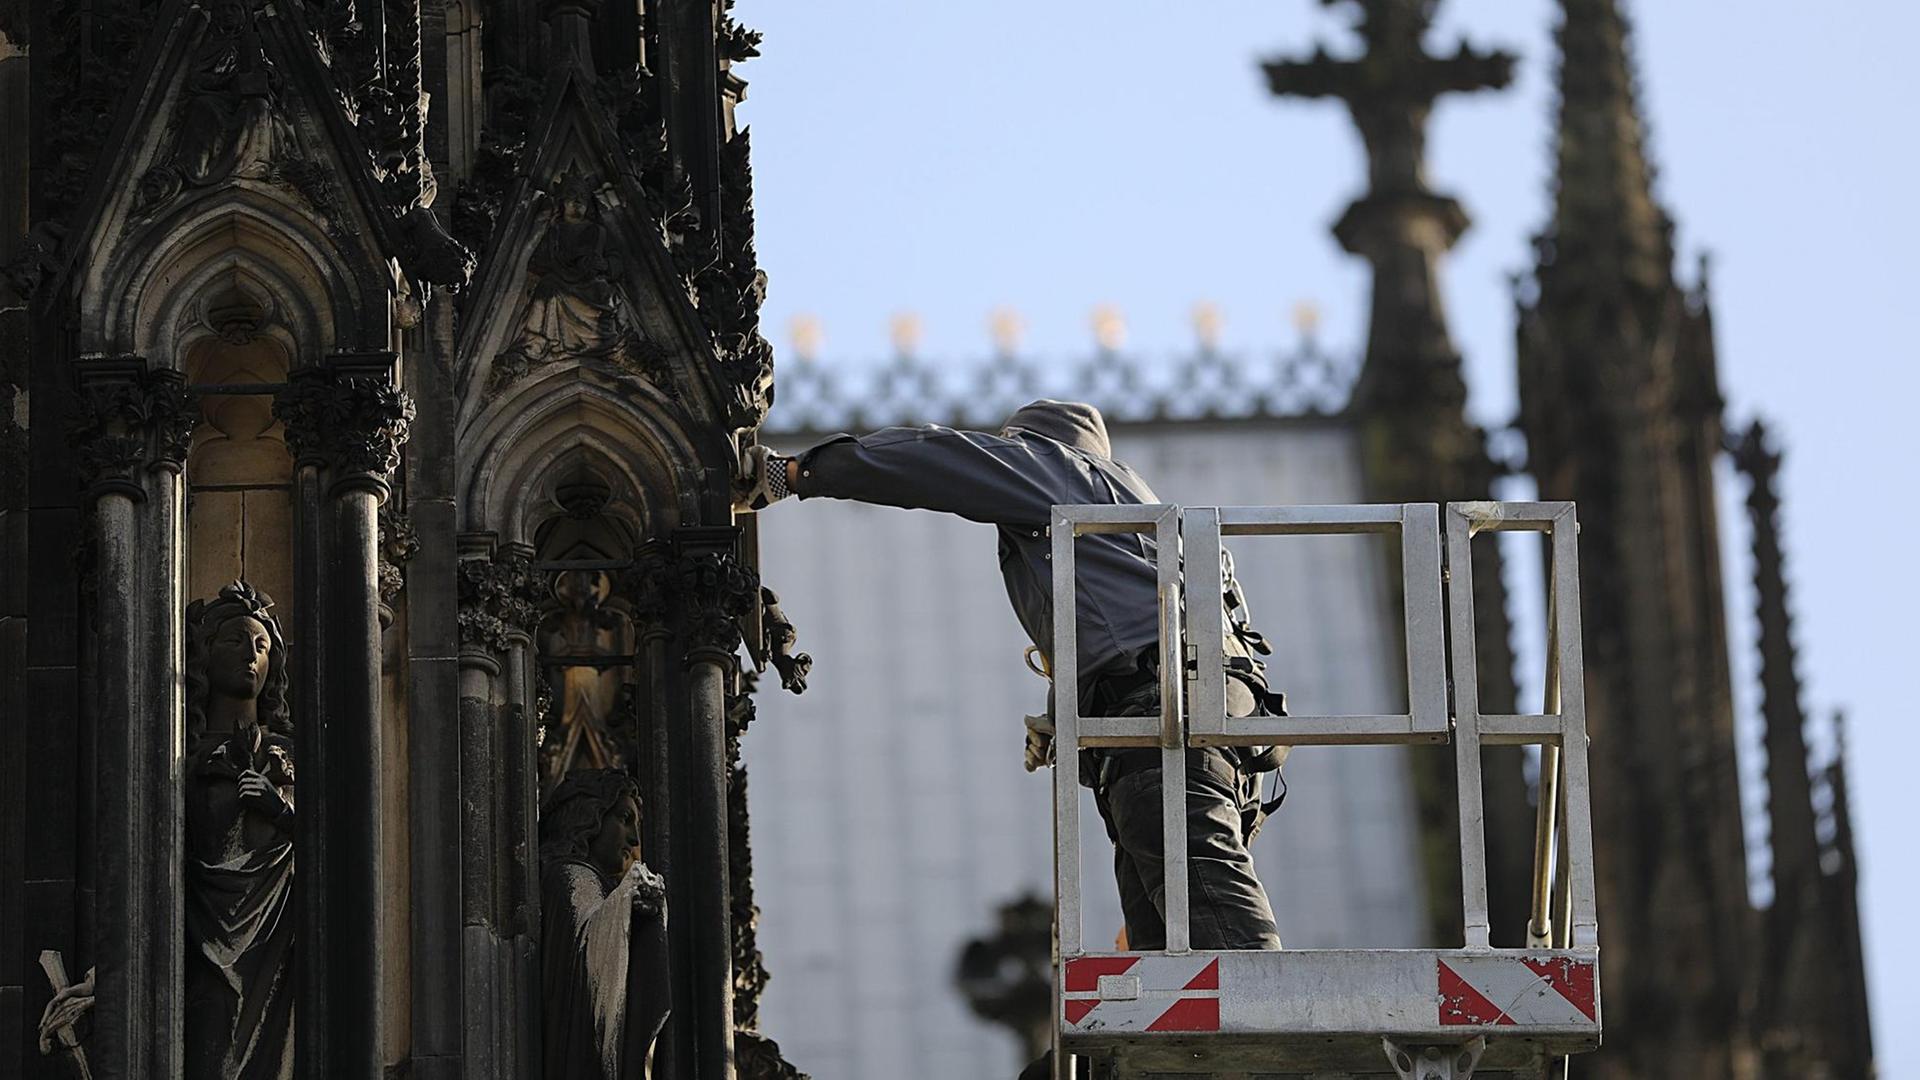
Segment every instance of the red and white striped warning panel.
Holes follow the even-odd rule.
[[[1063,1008],[1066,1031],[1082,1034],[1111,1031],[1169,1032],[1216,1032],[1221,1028],[1220,959],[1216,956],[1203,955],[1098,956],[1069,959],[1065,967]]]
[[[1439,1019],[1440,1025],[1501,1026],[1584,1026],[1597,1021],[1595,962],[1566,957],[1456,956],[1438,959]]]

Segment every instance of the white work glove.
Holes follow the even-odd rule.
[[[759,511],[791,494],[787,481],[787,463],[790,459],[774,453],[766,446],[757,444],[748,447],[742,454],[739,476],[736,480],[734,505],[737,510]]]
[[[1042,714],[1031,714],[1024,717],[1026,729],[1024,764],[1026,771],[1034,772],[1044,767],[1054,764],[1054,726],[1050,713]]]

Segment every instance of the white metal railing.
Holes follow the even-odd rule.
[[[1599,1040],[1597,947],[1578,596],[1577,527],[1572,503],[1480,503],[1432,504],[1207,508],[1164,505],[1055,507],[1051,535],[1055,619],[1053,646],[1056,828],[1056,1076],[1071,1076],[1071,1050],[1092,1048],[1138,1061],[1193,1065],[1167,1048],[1210,1044],[1226,1063],[1236,1046],[1261,1069],[1296,1060],[1321,1067],[1351,1067],[1370,1039],[1375,1064],[1383,1037],[1394,1069],[1411,1075],[1420,1048],[1448,1048],[1445,1077],[1465,1076],[1593,1048]],[[1194,953],[1190,946],[1185,793],[1188,746],[1432,744],[1451,740],[1458,778],[1464,940],[1458,949]],[[1397,535],[1405,619],[1406,713],[1390,715],[1226,716],[1225,632],[1215,579],[1225,537],[1354,534]],[[1079,749],[1120,745],[1161,749],[1166,949],[1155,953],[1098,953],[1085,950],[1081,922]],[[1074,540],[1082,535],[1151,532],[1158,546],[1161,706],[1157,717],[1080,716]],[[1541,715],[1487,715],[1479,712],[1470,544],[1478,532],[1544,532],[1550,543],[1547,692]],[[1482,745],[1533,744],[1543,748],[1528,949],[1490,948],[1481,777]],[[1183,596],[1182,560],[1208,583]]]

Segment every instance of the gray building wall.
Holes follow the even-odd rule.
[[[1025,640],[1003,597],[991,528],[942,515],[821,500],[772,508],[762,519],[763,579],[778,591],[816,663],[811,687],[803,697],[766,692],[744,752],[751,779],[757,896],[764,911],[760,941],[773,976],[762,1006],[763,1027],[798,1065],[824,1080],[981,1080],[1018,1071],[1014,1039],[972,1018],[951,977],[963,941],[989,931],[996,905],[1026,890],[1051,895],[1050,785],[1021,769],[1022,715],[1044,705],[1045,684],[1021,665]],[[1424,895],[1416,864],[1412,801],[1402,748],[1302,748],[1289,763],[1290,798],[1254,846],[1288,947],[1421,945]],[[1297,711],[1360,712],[1402,708],[1398,612],[1387,611],[1389,551],[1370,537],[1264,539],[1235,545],[1258,625],[1276,644],[1269,670]],[[1359,502],[1362,488],[1354,433],[1335,420],[1251,420],[1132,425],[1115,429],[1116,452],[1146,475],[1163,500],[1191,506]],[[1106,844],[1088,797],[1083,813],[1091,831],[1083,855],[1088,940],[1110,939],[1121,926]]]

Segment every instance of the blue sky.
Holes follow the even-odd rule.
[[[1221,306],[1227,347],[1269,352],[1295,341],[1291,312],[1302,301],[1320,309],[1322,342],[1355,353],[1363,343],[1366,275],[1326,231],[1362,182],[1359,144],[1342,107],[1270,100],[1256,69],[1261,56],[1347,45],[1344,19],[1311,0],[1228,0],[1200,5],[1113,0],[972,0],[965,4],[741,0],[740,16],[768,36],[739,117],[754,130],[759,251],[772,283],[765,317],[778,346],[796,315],[818,318],[828,363],[868,364],[887,354],[890,316],[916,312],[930,358],[984,355],[989,311],[1007,305],[1024,316],[1026,352],[1076,361],[1090,350],[1089,311],[1108,303],[1125,313],[1130,345],[1145,353],[1174,353],[1190,344],[1189,311],[1200,300]],[[1631,8],[1658,195],[1677,221],[1683,271],[1709,251],[1722,367],[1732,421],[1764,413],[1784,441],[1787,546],[1809,709],[1847,709],[1881,1075],[1901,1080],[1920,1047],[1920,1033],[1898,1021],[1920,1009],[1920,989],[1896,974],[1920,961],[1920,947],[1903,925],[1920,881],[1904,841],[1920,733],[1909,717],[1905,651],[1917,599],[1908,544],[1918,524],[1908,470],[1920,357],[1913,319],[1920,208],[1911,191],[1920,160],[1913,110],[1920,90],[1910,44],[1920,37],[1920,6],[1901,0],[1815,5],[1775,1],[1643,0]],[[1514,414],[1513,321],[1507,276],[1529,265],[1529,238],[1548,217],[1555,5],[1546,0],[1457,0],[1443,8],[1434,44],[1449,50],[1460,35],[1522,55],[1514,88],[1443,102],[1430,129],[1430,176],[1476,219],[1443,274],[1453,331],[1468,363],[1474,415],[1496,425]],[[1744,578],[1744,521],[1729,491],[1730,579]],[[1749,715],[1758,703],[1746,683],[1740,705]]]

